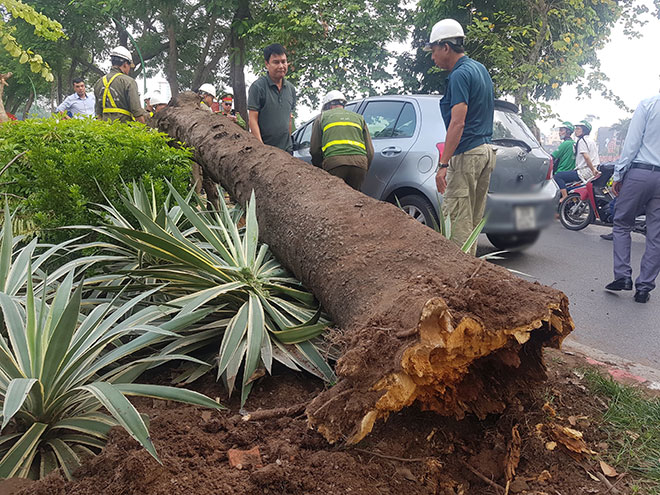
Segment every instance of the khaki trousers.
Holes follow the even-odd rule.
[[[492,172],[495,166],[495,152],[489,144],[484,144],[455,156],[450,160],[447,175],[447,187],[443,197],[442,210],[444,218],[450,217],[451,223],[451,232],[450,239],[461,248],[472,232],[482,220],[485,209],[490,178]],[[468,253],[476,255],[476,241]]]

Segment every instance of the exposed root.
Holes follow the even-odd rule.
[[[543,378],[541,347],[547,345],[558,347],[563,339],[573,328],[572,319],[556,304],[551,304],[546,314],[524,326],[495,332],[485,328],[482,322],[466,316],[456,324],[449,308],[442,298],[433,298],[424,305],[417,330],[419,338],[401,349],[400,370],[385,376],[372,386],[372,391],[379,392],[370,406],[366,408],[346,440],[348,444],[355,444],[371,432],[377,421],[416,402],[424,409],[459,418],[470,412],[483,419],[487,414],[503,412],[509,398],[507,388],[519,380]],[[327,401],[322,406],[308,409],[308,419],[331,443],[344,438],[341,426],[328,421],[321,412]],[[349,389],[339,392],[342,396],[353,390]]]

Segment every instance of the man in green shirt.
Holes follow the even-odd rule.
[[[250,86],[248,97],[249,125],[251,133],[264,144],[275,146],[292,154],[293,148],[291,134],[292,120],[296,102],[296,88],[284,78],[288,70],[288,64],[285,49],[279,44],[271,44],[264,49],[264,57],[267,74],[263,75]]]
[[[138,91],[137,84],[133,78],[128,75],[133,65],[132,58],[128,49],[119,45],[110,52],[111,66],[111,71],[96,82],[93,87],[96,99],[95,108],[96,117],[102,120],[118,120],[122,122],[137,121],[144,123],[147,113],[142,107]]]
[[[323,100],[322,113],[314,120],[310,142],[310,151],[313,165],[320,166],[330,174],[341,178],[350,186],[357,190],[360,189],[374,155],[374,151],[369,132],[363,116],[345,109],[346,99],[341,92],[335,90],[327,93]]]
[[[562,141],[559,147],[551,155],[554,163],[553,168],[553,173],[574,170],[576,162],[575,164],[574,142],[571,137],[575,127],[568,121],[564,121],[559,128],[559,136]]]

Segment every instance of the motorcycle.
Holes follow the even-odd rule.
[[[607,163],[600,166],[601,175],[584,184],[578,183],[568,187],[569,193],[567,197],[559,206],[559,220],[565,228],[576,231],[584,229],[590,224],[598,221],[603,224],[611,226],[613,221],[613,209],[611,203],[616,199],[611,188],[611,181],[615,163]],[[645,217],[642,215],[636,219],[635,232],[646,233]]]

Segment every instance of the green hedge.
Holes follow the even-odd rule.
[[[40,237],[56,242],[71,235],[64,232],[46,230],[67,225],[98,224],[98,218],[91,210],[93,203],[105,203],[104,193],[113,204],[118,204],[118,189],[123,181],[143,180],[149,191],[153,183],[159,203],[165,200],[168,189],[164,180],[170,181],[181,193],[188,189],[192,155],[189,149],[170,146],[171,138],[139,123],[126,124],[88,119],[59,120],[55,117],[6,123],[0,126],[0,169],[20,152],[28,150],[26,154],[11,166],[0,178],[0,192],[7,193],[12,206],[19,208],[20,216],[42,232]]]

